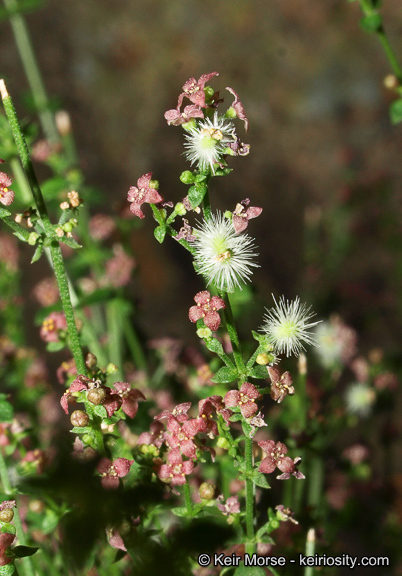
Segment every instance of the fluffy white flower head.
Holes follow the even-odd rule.
[[[212,171],[214,163],[219,162],[229,145],[235,141],[234,132],[235,128],[232,122],[224,118],[219,118],[217,113],[215,113],[213,119],[207,118],[201,121],[197,122],[196,126],[188,128],[188,133],[185,137],[187,141],[184,145],[186,149],[186,158],[190,161],[191,165],[196,164],[201,171],[205,171],[210,167]]]
[[[317,325],[320,321],[314,322],[308,322],[315,314],[310,312],[311,307],[307,308],[306,304],[301,304],[298,297],[293,301],[285,300],[283,295],[277,304],[274,296],[275,307],[267,311],[267,313],[264,317],[265,323],[261,328],[268,336],[277,353],[286,353],[286,356],[293,354],[297,356],[305,349],[302,343],[316,345],[315,336],[309,329]]]
[[[347,390],[345,396],[345,401],[348,412],[363,417],[367,417],[370,413],[376,397],[375,392],[368,384],[362,383],[353,383]]]
[[[200,228],[196,229],[196,238],[193,243],[196,250],[194,257],[198,272],[206,278],[208,285],[213,284],[217,289],[233,293],[235,287],[242,287],[250,278],[253,267],[259,267],[252,259],[256,256],[254,240],[245,234],[236,234],[232,222],[224,217],[220,212],[201,223]]]

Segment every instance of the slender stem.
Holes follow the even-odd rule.
[[[147,364],[145,356],[139,339],[130,319],[131,318],[126,317],[124,321],[124,333],[128,347],[135,365],[135,368],[142,371],[147,372]]]
[[[48,107],[48,99],[29,35],[29,33],[23,16],[16,11],[18,4],[16,0],[4,0],[5,6],[14,13],[9,17],[17,46],[28,81],[31,89],[35,104],[38,110],[39,116],[43,130],[47,139],[56,143],[59,139],[53,115]]]
[[[121,304],[117,298],[107,304],[106,311],[108,334],[108,343],[109,359],[117,366],[118,371],[114,373],[113,378],[114,382],[120,381],[122,377],[122,323]]]
[[[395,74],[400,82],[402,82],[402,69],[398,62],[396,57],[392,49],[384,30],[383,26],[381,26],[376,33],[383,46],[389,62]]]
[[[14,492],[9,479],[7,466],[5,461],[1,449],[0,451],[0,476],[4,492],[8,495],[12,495]],[[22,527],[21,519],[19,515],[18,506],[14,512],[14,523],[16,527],[17,531],[18,538],[21,545],[26,545],[25,534]],[[34,576],[34,572],[32,564],[31,559],[27,557],[24,560],[24,569],[26,576]]]
[[[13,491],[9,478],[8,473],[7,466],[2,453],[1,448],[0,450],[0,477],[3,487],[4,493],[8,495],[12,495]]]
[[[310,528],[307,534],[306,542],[305,555],[308,556],[314,556],[315,550],[315,532],[314,528]],[[314,572],[314,567],[312,566],[306,566],[304,572],[304,576],[313,576]]]
[[[187,512],[191,514],[192,512],[192,503],[189,483],[187,481],[183,486],[184,495],[185,499],[185,503],[187,511]]]
[[[225,301],[226,307],[222,310],[225,323],[233,349],[233,354],[236,366],[240,375],[240,381],[245,377],[246,370],[241,351],[240,344],[235,323],[231,306],[228,294],[222,291],[218,291],[220,297]]]
[[[29,182],[36,207],[48,240],[51,244],[49,247],[57,282],[68,328],[69,338],[71,350],[73,354],[78,373],[86,375],[86,368],[75,321],[73,308],[71,302],[68,282],[61,250],[51,224],[42,194],[33,166],[28,150],[27,145],[20,126],[16,112],[3,80],[0,80],[0,90],[5,110],[25,173]]]
[[[246,533],[247,537],[246,548],[246,553],[251,554],[255,553],[254,532],[254,488],[252,479],[247,475],[252,473],[253,467],[253,441],[246,436],[245,443],[245,449],[246,485]]]
[[[315,509],[319,506],[322,496],[322,492],[324,477],[324,471],[322,458],[315,456],[309,458],[308,490],[307,501],[307,505]]]
[[[20,189],[21,199],[22,203],[27,204],[31,203],[32,199],[31,191],[23,170],[20,163],[19,159],[13,157],[10,161],[11,168],[13,172],[15,178],[18,183]]]

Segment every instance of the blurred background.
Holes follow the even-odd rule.
[[[167,126],[163,113],[175,106],[183,84],[188,78],[217,70],[221,74],[209,83],[231,104],[232,96],[223,89],[228,85],[238,92],[250,121],[249,134],[238,133],[252,147],[249,157],[229,159],[233,174],[212,181],[211,198],[215,208],[234,210],[236,203],[249,196],[252,205],[264,207],[263,215],[250,223],[249,233],[257,239],[260,268],[253,274],[254,306],[249,307],[242,326],[245,334],[261,325],[263,307],[272,305],[271,293],[292,298],[299,294],[324,319],[335,313],[357,332],[359,351],[363,356],[375,352],[388,359],[389,368],[400,372],[400,349],[402,330],[402,252],[401,233],[402,199],[402,125],[391,126],[388,107],[394,96],[382,84],[390,69],[378,39],[360,30],[360,5],[342,0],[141,0],[51,0],[26,18],[49,96],[70,113],[82,170],[88,182],[103,191],[95,210],[110,212],[124,205],[127,191],[143,173],[152,171],[164,200],[180,201],[188,190],[177,178],[188,167],[182,155],[182,129]],[[197,342],[186,316],[194,294],[203,288],[184,252],[171,240],[159,246],[153,236],[154,221],[147,206],[143,226],[132,233],[131,241],[138,268],[136,296],[142,330],[150,337],[171,336]],[[8,21],[0,24],[0,70],[22,116],[29,115],[28,87]],[[387,0],[381,10],[387,34],[395,52],[402,61],[402,3],[398,0]],[[399,446],[393,453],[392,470],[377,462],[379,469],[391,476],[396,505],[402,518],[402,454]],[[393,418],[397,433],[402,399],[395,393]],[[27,273],[38,275],[38,268]]]

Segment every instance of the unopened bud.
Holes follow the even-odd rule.
[[[384,78],[383,83],[384,87],[390,90],[394,90],[398,87],[399,83],[397,77],[393,74],[389,74]]]
[[[194,183],[194,176],[192,172],[188,170],[185,171],[180,174],[180,179],[182,183],[186,184],[190,184]]]
[[[88,401],[95,405],[102,405],[106,398],[106,390],[102,387],[98,387],[100,388],[94,388],[88,391],[87,393],[87,397]]]
[[[32,246],[34,246],[36,243],[40,235],[35,232],[31,232],[29,235],[28,240],[28,244]]]
[[[266,353],[261,353],[259,354],[258,354],[256,359],[256,363],[260,365],[266,365],[270,363],[272,356],[273,355],[269,355]]]
[[[11,508],[9,509],[5,509],[0,511],[0,522],[4,523],[8,523],[12,521],[14,517],[14,512]]]
[[[183,203],[181,202],[180,202],[175,205],[175,211],[178,215],[183,216],[187,213],[187,211]]]
[[[55,118],[56,125],[58,132],[62,137],[68,135],[71,131],[71,125],[70,118],[69,114],[65,111],[64,110],[60,110],[60,111],[56,113]]]
[[[111,363],[109,363],[106,368],[106,372],[109,376],[110,375],[114,374],[118,372],[118,368],[115,364]]]
[[[89,417],[87,413],[81,410],[75,410],[71,415],[70,420],[74,427],[86,427],[89,421]]]
[[[214,499],[215,491],[215,486],[207,482],[204,482],[200,485],[199,490],[199,495],[201,499],[206,500],[210,500]]]
[[[230,448],[230,444],[228,440],[227,439],[223,437],[219,437],[217,441],[217,446],[222,449],[227,450]]]

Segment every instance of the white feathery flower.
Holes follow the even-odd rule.
[[[256,256],[254,240],[246,234],[236,234],[233,224],[219,212],[203,222],[199,228],[195,230],[196,238],[192,244],[195,248],[194,256],[197,272],[205,277],[208,285],[213,284],[217,289],[229,292],[233,292],[236,286],[240,288],[249,280],[252,273],[252,268],[259,266],[251,260]]]
[[[213,119],[207,118],[199,122],[194,126],[187,128],[188,132],[185,137],[187,141],[184,145],[186,149],[186,158],[192,165],[196,163],[201,171],[205,171],[209,168],[214,171],[213,164],[219,162],[231,143],[235,142],[236,138],[234,134],[235,130],[234,124],[227,119],[221,117],[215,112]]]
[[[305,349],[302,343],[317,345],[315,341],[315,334],[308,330],[316,325],[321,321],[311,322],[307,322],[316,314],[311,312],[311,307],[307,308],[306,304],[301,304],[299,297],[292,301],[285,300],[283,296],[280,299],[278,304],[272,294],[275,303],[275,307],[269,310],[267,308],[267,313],[264,317],[265,322],[261,329],[268,335],[270,343],[274,346],[276,352],[280,354],[286,352],[286,356],[293,354],[297,356]]]
[[[350,385],[345,394],[345,399],[346,407],[348,412],[363,417],[367,417],[370,413],[376,398],[374,389],[365,383],[355,383]]]

